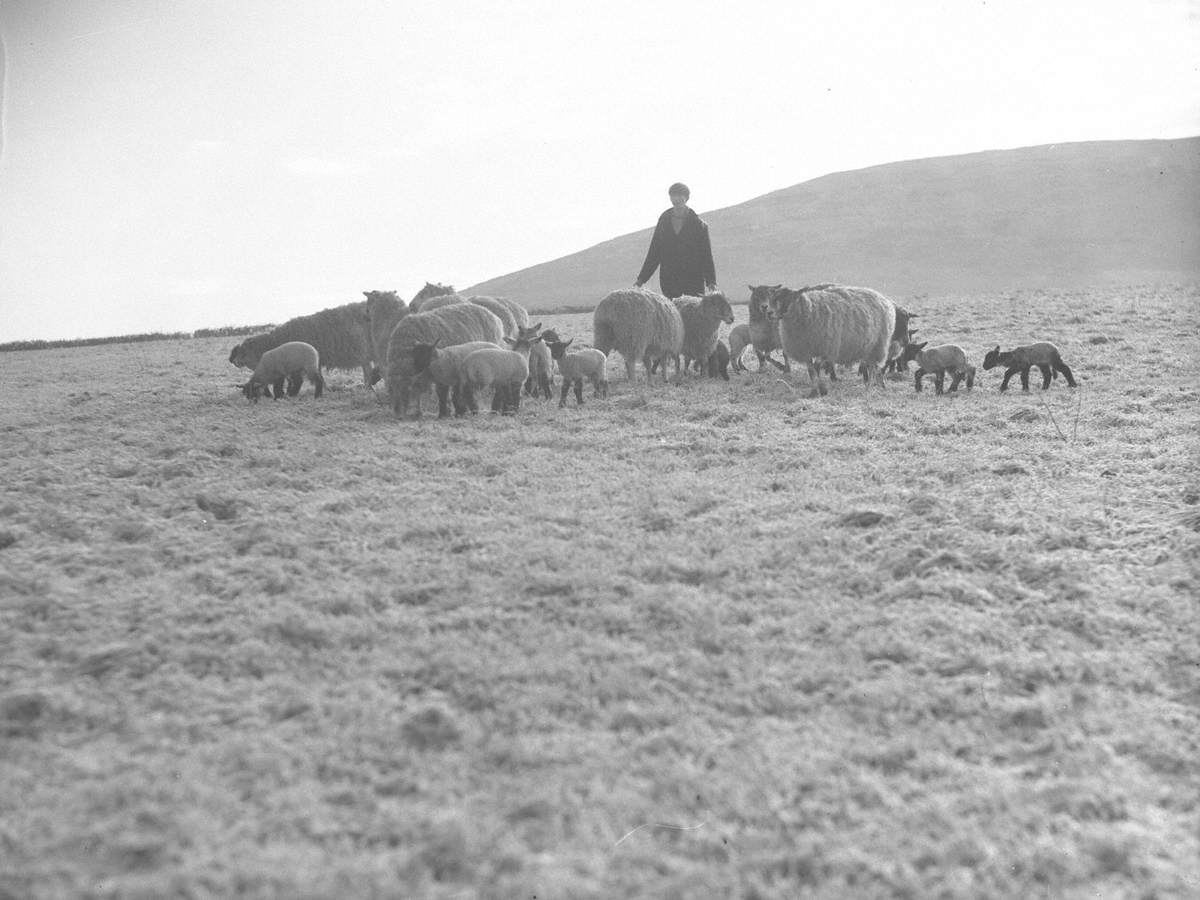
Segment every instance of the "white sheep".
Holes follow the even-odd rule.
[[[553,362],[550,349],[544,341],[540,339],[531,346],[529,357],[530,374],[525,384],[525,393],[535,397],[541,393],[547,400],[552,396],[553,376]]]
[[[274,400],[282,397],[285,380],[296,385],[296,390],[288,392],[293,395],[298,392],[300,383],[305,375],[313,383],[316,398],[322,397],[324,382],[320,370],[320,360],[316,348],[305,342],[291,341],[262,353],[251,377],[242,388],[245,397],[256,402],[265,389],[269,395],[268,386],[274,386]]]
[[[1050,386],[1052,375],[1056,378],[1059,371],[1064,375],[1068,385],[1073,388],[1077,386],[1070,369],[1063,360],[1057,347],[1049,342],[1039,342],[1029,345],[1019,346],[1009,351],[1001,352],[999,345],[986,354],[982,365],[985,370],[1001,365],[1007,367],[1000,389],[1005,391],[1012,376],[1019,372],[1023,391],[1029,391],[1029,369],[1036,365],[1043,374],[1043,391]]]
[[[783,350],[779,332],[778,324],[770,319],[768,306],[770,297],[773,293],[781,289],[782,285],[748,285],[751,291],[748,307],[748,327],[752,343],[761,368],[764,362],[769,362],[783,372],[790,372],[790,363],[785,353],[782,364],[771,356],[772,350]]]
[[[503,336],[502,324],[495,314],[479,306],[460,302],[446,306],[405,316],[395,327],[389,339],[385,372],[386,384],[394,415],[398,417],[407,414],[415,401],[415,416],[420,417],[420,399],[433,383],[423,374],[418,374],[413,370],[412,350],[418,343],[447,347],[472,341],[483,341],[499,344]]]
[[[935,390],[938,395],[943,394],[945,377],[948,372],[953,377],[948,391],[955,392],[965,377],[967,389],[973,389],[976,368],[968,363],[966,355],[962,348],[952,343],[926,349],[928,342],[917,344],[907,343],[897,360],[899,368],[906,370],[908,363],[915,360],[918,366],[914,379],[916,392],[921,392],[923,376],[929,374],[935,375]]]
[[[386,361],[387,348],[391,333],[400,320],[411,311],[395,291],[363,291],[366,301],[366,314],[375,369],[369,383],[373,384],[381,379]]]
[[[551,355],[554,360],[563,379],[559,407],[564,408],[569,391],[573,385],[578,406],[583,404],[582,387],[585,378],[592,383],[595,398],[607,398],[608,392],[607,369],[607,356],[596,348],[580,348],[568,353],[567,349],[574,339],[564,342],[556,340],[547,343]]]
[[[823,396],[827,392],[814,361],[831,365],[860,363],[864,379],[868,384],[873,380],[883,387],[881,368],[886,361],[895,324],[895,307],[891,300],[873,289],[830,284],[825,284],[796,290],[781,288],[770,293],[768,314],[771,321],[778,323],[781,342],[787,357],[805,362],[816,391]]]
[[[743,323],[732,328],[729,334],[729,350],[731,365],[734,371],[740,373],[748,370],[742,361],[742,357],[746,349],[752,342],[749,325]],[[760,357],[760,368],[763,363]]]
[[[676,298],[672,301],[680,313],[684,328],[684,338],[681,352],[684,371],[689,370],[693,361],[698,361],[705,373],[708,367],[708,360],[717,348],[717,334],[721,323],[732,324],[734,320],[732,309],[725,295],[717,290],[700,297],[685,295]]]
[[[628,380],[633,380],[637,361],[641,359],[649,380],[653,360],[675,359],[682,349],[684,336],[683,321],[676,306],[663,295],[641,288],[615,290],[601,300],[593,314],[595,347],[607,356],[615,348],[624,358]],[[664,361],[663,366],[663,380],[668,379]]]
[[[439,403],[439,418],[449,417],[449,391],[454,390],[453,400],[456,415],[462,415],[467,407],[459,389],[462,378],[462,365],[467,356],[478,349],[495,348],[500,349],[496,343],[482,341],[473,341],[442,348],[434,344],[415,344],[412,349],[413,367],[416,374],[426,376],[434,383]]]
[[[478,412],[476,396],[478,392],[488,388],[493,388],[492,411],[504,414],[519,412],[522,388],[529,375],[528,359],[531,346],[537,338],[540,324],[525,328],[521,328],[517,338],[503,337],[504,342],[510,345],[511,349],[496,347],[478,349],[470,353],[463,359],[460,370],[459,388],[466,403],[472,412]]]

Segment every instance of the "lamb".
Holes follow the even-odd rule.
[[[765,360],[784,372],[790,372],[790,364],[785,352],[783,364],[771,357],[771,352],[777,349],[783,351],[778,325],[770,320],[768,306],[771,295],[781,289],[782,285],[748,285],[751,291],[748,314],[749,318],[748,326],[752,343],[761,367]]]
[[[790,358],[804,360],[817,393],[824,395],[827,391],[820,377],[820,369],[813,361],[831,364],[851,364],[860,361],[865,382],[875,381],[883,387],[881,367],[887,361],[889,346],[895,325],[895,307],[891,300],[872,289],[830,284],[825,284],[796,290],[782,288],[770,294],[768,318],[778,323],[783,350]]]
[[[288,342],[297,341],[311,344],[318,351],[322,367],[340,369],[361,368],[365,383],[370,384],[373,368],[369,326],[365,316],[366,303],[358,302],[323,310],[313,314],[294,318],[262,335],[251,336],[233,348],[229,357],[230,364],[254,370],[264,352]]]
[[[492,411],[504,414],[519,412],[522,388],[529,374],[528,358],[530,349],[537,338],[540,324],[521,329],[516,338],[506,337],[502,338],[512,349],[498,347],[477,349],[465,357],[460,368],[460,388],[467,404],[473,413],[478,411],[476,396],[478,392],[489,387],[493,389]]]
[[[908,363],[912,359],[904,360],[900,359],[905,347],[911,343],[916,331],[911,328],[911,320],[917,318],[916,314],[911,313],[903,307],[896,305],[896,320],[889,349],[888,360],[884,367],[884,372],[901,371],[907,372]]]
[[[729,354],[733,370],[737,373],[747,371],[742,359],[745,350],[752,342],[748,324],[743,323],[734,327],[729,334]],[[760,358],[760,368],[763,360]]]
[[[540,391],[548,400],[552,395],[553,378],[552,374],[553,364],[552,355],[543,335],[530,349],[529,360],[530,375],[524,386],[525,393],[536,398]]]
[[[649,381],[652,361],[656,359],[664,360],[676,358],[683,348],[684,333],[683,320],[674,304],[663,295],[640,287],[613,291],[600,301],[593,314],[595,348],[607,356],[615,348],[624,358],[628,380],[633,380],[637,361],[642,360]],[[664,362],[663,379],[668,379]]]
[[[697,360],[705,369],[709,358],[716,349],[718,330],[722,322],[732,325],[734,319],[731,307],[725,295],[717,290],[700,297],[684,295],[672,300],[679,312],[684,326],[684,338],[682,351],[684,371],[690,369],[691,363]]]
[[[1023,391],[1029,392],[1029,370],[1035,365],[1041,370],[1043,377],[1042,389],[1046,390],[1050,385],[1052,377],[1056,378],[1059,371],[1064,375],[1069,387],[1078,387],[1070,369],[1065,363],[1057,347],[1049,342],[1039,342],[1028,345],[1018,346],[1012,350],[1001,352],[999,345],[987,352],[983,361],[983,368],[987,370],[1001,365],[1007,367],[999,390],[1005,391],[1012,376],[1019,372]]]
[[[394,415],[400,417],[408,414],[415,399],[414,417],[421,417],[420,400],[432,382],[425,375],[419,374],[413,369],[412,350],[416,344],[427,344],[447,347],[476,340],[499,344],[503,336],[502,324],[495,314],[479,306],[466,303],[457,303],[437,309],[410,314],[402,318],[391,333],[386,357],[385,380]]]
[[[303,377],[307,376],[314,386],[315,398],[321,398],[325,382],[321,374],[319,354],[315,347],[305,342],[291,341],[266,351],[261,355],[252,375],[243,387],[244,396],[256,403],[264,390],[270,395],[268,387],[273,385],[275,401],[282,397],[285,379],[289,381],[289,395],[294,396],[299,390]],[[290,387],[296,386],[294,392]]]
[[[568,394],[573,385],[578,406],[583,404],[582,385],[585,378],[593,384],[595,398],[608,398],[607,356],[596,348],[577,349],[568,353],[567,349],[574,339],[562,343],[555,334],[555,340],[549,341],[547,345],[563,379],[559,407],[565,407]]]
[[[385,365],[388,341],[395,326],[410,310],[406,303],[399,298],[395,291],[365,291],[366,312],[374,364],[374,370],[369,384],[373,385],[380,380]]]
[[[952,343],[926,349],[928,342],[917,344],[907,343],[897,360],[901,368],[906,372],[908,363],[915,360],[918,366],[914,379],[916,391],[921,393],[923,376],[932,373],[935,377],[936,393],[940,395],[943,391],[946,372],[953,376],[949,391],[954,393],[964,378],[968,389],[973,389],[976,370],[974,366],[968,364],[966,355],[962,348]]]
[[[434,383],[439,403],[439,418],[449,417],[449,391],[454,390],[453,401],[456,415],[463,415],[468,406],[459,387],[462,380],[462,364],[466,357],[476,350],[490,348],[500,349],[497,344],[483,341],[472,341],[440,349],[436,343],[431,344],[417,343],[412,348],[413,370],[418,375],[425,375]]]
[[[730,350],[722,340],[718,340],[716,347],[707,359],[707,370],[710,378],[720,377],[729,382],[728,370],[730,359]]]

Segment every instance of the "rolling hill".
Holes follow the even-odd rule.
[[[719,283],[740,301],[747,283],[810,284],[828,280],[867,285],[896,296],[916,294],[1200,280],[1200,137],[1176,139],[1069,143],[899,162],[823,176],[728,207],[700,213],[710,226]],[[610,290],[631,284],[643,259],[652,229],[648,227],[569,255],[474,285],[468,292],[511,296],[535,310],[568,306],[591,307]]]

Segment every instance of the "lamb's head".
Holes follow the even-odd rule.
[[[768,298],[768,303],[765,311],[768,319],[773,320],[779,320],[785,316],[795,300],[800,296],[800,291],[780,287],[771,291]]]
[[[751,292],[749,303],[751,318],[757,320],[765,317],[768,304],[771,295],[783,286],[778,284],[776,285],[748,285]]]
[[[904,367],[916,359],[919,353],[927,346],[928,341],[917,344],[911,343],[905,344],[898,358],[899,363]]]
[[[734,319],[732,308],[724,293],[717,291],[712,291],[704,295],[701,301],[701,306],[704,316],[711,320],[718,320],[732,326]]]
[[[983,361],[982,366],[985,370],[989,370],[1001,364],[1000,356],[1001,352],[998,344],[995,348],[987,352]]]
[[[437,346],[441,339],[436,339],[432,344],[420,343],[414,344],[411,351],[411,356],[414,372],[419,374],[427,371],[432,363],[436,360],[438,353]]]
[[[554,329],[547,329],[541,332],[541,338],[547,345],[557,342],[561,342],[561,338]]]
[[[555,335],[553,340],[548,339],[544,333],[541,338],[551,352],[552,359],[557,360],[561,360],[564,356],[568,347],[573,342],[573,338],[565,342],[563,342]]]
[[[539,339],[540,323],[530,326],[518,326],[518,334],[516,338],[506,337],[503,340],[508,344],[510,349],[522,353],[527,353],[534,343]]]
[[[260,397],[267,387],[253,378],[251,379],[242,386],[242,391],[247,400],[257,403]]]

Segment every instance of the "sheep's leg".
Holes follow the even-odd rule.
[[[284,386],[285,380],[282,376],[273,383],[274,394],[273,399],[277,400],[284,396]]]
[[[517,415],[519,412],[521,400],[521,383],[517,382],[508,384],[507,395],[505,405],[505,410],[508,414]]]
[[[1029,377],[1031,366],[1027,365],[1022,368],[1020,374],[1023,393],[1029,391]]]
[[[935,372],[935,395],[941,395],[944,393],[945,383],[945,369],[940,369]]]
[[[577,405],[583,405],[584,402],[582,389],[583,383],[582,377],[573,379],[574,392],[577,400]],[[664,373],[665,371],[665,362],[664,364]]]
[[[506,388],[501,383],[496,383],[493,388],[493,395],[491,407],[491,411],[495,413],[502,413],[504,408]]]
[[[567,398],[570,392],[571,384],[571,380],[564,377],[562,383],[559,408],[565,408]]]
[[[1000,387],[1000,391],[1003,392],[1008,389],[1008,384],[1013,375],[1019,371],[1019,367],[1013,367],[1006,370]]]
[[[631,382],[635,380],[636,359],[625,358],[625,363],[627,375],[627,379]],[[643,358],[643,364],[647,372],[647,381],[649,381],[649,367],[647,363],[649,357],[648,354]]]
[[[974,389],[973,388],[976,372],[975,366],[968,365],[966,373],[966,385],[968,390]]]
[[[1063,374],[1069,387],[1077,387],[1077,384],[1074,379],[1070,368],[1060,359],[1053,364],[1056,370]]]
[[[438,401],[438,418],[445,418],[449,417],[450,413],[449,394],[450,390],[449,385],[439,384],[435,388]]]
[[[949,389],[949,392],[957,392],[959,386],[964,376],[964,373],[960,371],[954,371]]]
[[[1051,367],[1047,364],[1038,363],[1038,367],[1041,371],[1043,378],[1043,382],[1042,389],[1045,390],[1050,386],[1052,378]]]
[[[923,368],[918,368],[915,374],[914,379],[915,389],[918,394],[922,391],[922,381],[925,374],[927,374]]]
[[[310,374],[310,379],[314,386],[314,399],[320,398],[322,396],[325,382],[319,370]]]

